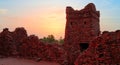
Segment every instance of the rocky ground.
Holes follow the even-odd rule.
[[[38,62],[31,60],[23,59],[17,58],[13,58],[10,57],[6,58],[0,58],[0,65],[60,65],[58,63],[52,62],[42,61]]]

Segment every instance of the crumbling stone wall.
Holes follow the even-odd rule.
[[[0,57],[1,55],[6,57],[11,56],[23,58],[34,59],[37,61],[39,60],[52,61],[57,62],[63,65],[66,65],[68,61],[67,60],[67,54],[66,52],[61,45],[55,44],[45,43],[41,42],[37,36],[33,35],[28,36],[26,30],[22,27],[18,28],[16,28],[15,31],[11,32],[10,32],[8,28],[3,29],[3,30],[0,34]]]
[[[71,7],[67,7],[66,10],[66,21],[67,19],[66,23],[65,36],[65,40],[64,47],[68,54],[68,60],[69,60],[71,65],[73,65],[73,63],[76,59],[80,53],[81,53],[86,49],[87,49],[89,45],[91,40],[92,40],[98,36],[99,36],[100,32],[99,19],[100,15],[98,10],[97,12],[95,6],[93,3],[88,4],[87,7],[86,5],[84,9],[80,10],[75,10]]]
[[[27,37],[27,33],[25,29],[21,27],[22,28],[16,28],[16,30],[12,32],[10,32],[8,28],[3,29],[3,30],[0,34],[0,54],[2,55],[9,56],[13,56],[17,54],[18,54],[19,49],[18,51],[18,49],[21,43],[20,43],[23,39]]]
[[[91,42],[89,48],[81,54],[78,55],[80,56],[76,59],[75,64],[76,65],[120,65],[120,30],[115,31],[117,32],[106,32],[108,31],[103,32],[103,34],[98,37]]]
[[[120,65],[120,30],[114,31],[116,32],[112,32],[104,31],[101,35],[100,32],[99,19],[100,15],[98,10],[97,12],[95,6],[93,3],[89,3],[84,9],[80,10],[74,10],[73,8],[69,7],[66,8],[66,20],[67,18],[65,33],[65,38],[64,42],[66,42],[62,45],[54,44],[49,44],[41,42],[37,36],[33,35],[28,36],[26,31],[23,27],[17,28],[12,32],[10,32],[8,28],[3,29],[2,33],[1,31],[0,34],[0,55],[9,56],[19,57],[26,58],[42,60],[48,61],[52,61],[60,63],[62,65]]]
[[[86,6],[85,7],[85,8],[79,11],[80,10],[75,10],[71,7],[67,7],[66,10],[66,21],[67,19],[66,23],[65,36],[65,44],[74,44],[79,45],[79,43],[88,43],[96,37],[99,36],[100,32],[99,19],[99,15],[100,17],[99,11],[96,11],[95,5],[92,3],[91,3]]]
[[[8,29],[8,28],[7,28],[3,29],[3,30],[0,34],[0,54],[3,55],[8,56],[12,54],[12,51],[13,47],[12,45],[13,41],[13,37],[12,39],[11,34]]]
[[[57,62],[61,64],[64,64],[65,60],[66,62],[66,57],[67,55],[65,51],[62,47],[57,44],[49,44],[41,42],[38,37],[34,35],[31,35],[29,36],[25,39],[22,41],[22,44],[20,48],[19,47],[20,51],[20,56],[24,57],[25,58],[29,58],[33,59],[37,58],[35,59],[40,58],[42,60],[48,61],[52,61]]]

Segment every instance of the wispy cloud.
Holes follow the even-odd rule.
[[[9,9],[0,9],[0,14],[6,14],[8,10]]]

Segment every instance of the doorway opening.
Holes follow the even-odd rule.
[[[89,46],[89,44],[87,43],[81,43],[79,44],[80,50],[81,52],[85,51]]]

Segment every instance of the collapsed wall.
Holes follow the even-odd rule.
[[[79,54],[79,56],[76,60],[74,64],[77,65],[120,65],[120,30],[115,31],[117,32],[102,32],[104,33],[92,41],[88,49],[81,54]]]
[[[33,59],[37,61],[43,60],[46,61],[51,61],[56,62],[62,64],[66,64],[67,60],[67,55],[65,51],[62,47],[61,45],[55,44],[50,44],[44,43],[41,41],[40,40],[37,36],[33,35],[28,36],[26,30],[22,27],[18,28],[16,28],[15,31],[11,32],[10,32],[8,28],[3,29],[3,30],[0,34],[0,58],[1,56],[10,57],[18,57],[22,58]]]
[[[16,28],[15,31],[11,32],[10,32],[8,28],[3,29],[3,30],[0,34],[0,55],[9,56],[19,57],[33,59],[43,60],[48,61],[52,61],[60,63],[62,65],[120,65],[120,30],[118,30],[114,32],[110,32],[104,31],[101,35],[100,32],[99,18],[100,16],[99,11],[96,11],[95,5],[93,3],[89,3],[84,9],[80,10],[74,10],[73,8],[69,7],[66,8],[66,20],[67,18],[66,25],[65,34],[65,38],[63,46],[61,46],[57,44],[48,44],[41,42],[37,36],[33,35],[28,36],[26,30],[23,28]]]

